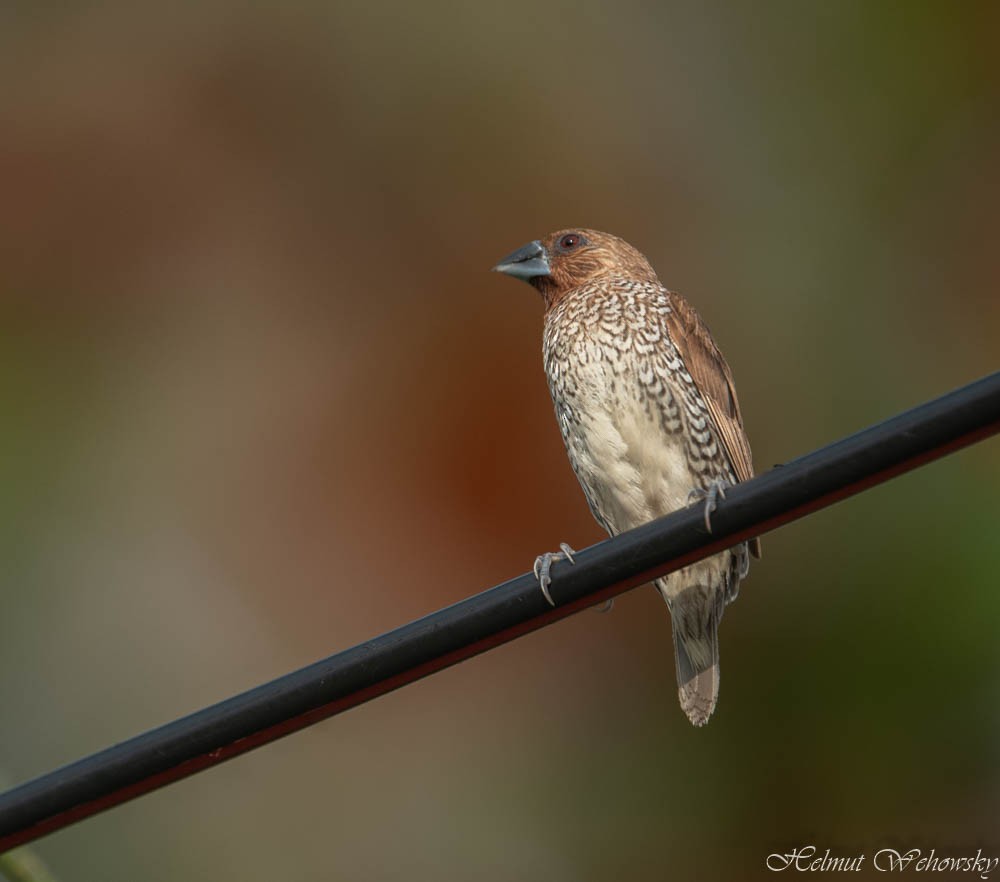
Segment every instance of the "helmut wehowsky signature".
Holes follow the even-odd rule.
[[[985,881],[1000,862],[1000,858],[982,854],[982,849],[977,849],[976,854],[958,855],[939,854],[933,847],[928,853],[918,847],[903,851],[892,848],[882,848],[872,853],[870,866],[879,872],[959,872],[976,873]],[[816,845],[806,845],[784,852],[773,853],[767,856],[766,865],[770,871],[779,872],[789,869],[800,872],[859,872],[864,866],[869,856],[863,853],[852,855],[835,855],[829,847],[821,853]]]

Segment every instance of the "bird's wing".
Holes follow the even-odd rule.
[[[743,482],[753,477],[752,455],[745,431],[731,370],[716,344],[706,324],[682,296],[670,292],[671,310],[667,318],[668,332],[682,359],[705,401],[722,446],[738,481]],[[751,550],[756,558],[760,556],[759,539],[751,541]]]

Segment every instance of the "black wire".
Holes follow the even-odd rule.
[[[532,574],[524,575],[302,669],[34,779],[0,795],[0,851],[28,841],[273,740],[600,601],[899,474],[1000,430],[1000,371],[730,489],[712,517],[713,533],[707,533],[700,503],[576,553],[575,564],[555,563],[551,591],[558,608],[548,606]]]

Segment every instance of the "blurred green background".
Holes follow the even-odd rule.
[[[12,4],[0,10],[0,451],[0,772],[16,783],[348,646],[525,571],[539,551],[601,539],[563,453],[540,363],[541,305],[532,289],[486,271],[502,254],[553,229],[584,224],[626,237],[702,312],[733,367],[760,471],[994,370],[999,365],[1000,21],[997,4],[897,3],[291,3],[251,7],[215,0],[199,5]],[[283,741],[42,840],[36,849],[63,880],[580,880],[763,877],[766,854],[809,843],[850,855],[890,844],[1000,855],[999,446],[994,439],[773,534],[722,627],[722,697],[709,727],[694,731],[677,706],[667,610],[648,587],[620,599],[612,615],[582,614]]]

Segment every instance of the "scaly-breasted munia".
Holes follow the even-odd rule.
[[[528,281],[541,293],[545,308],[543,346],[544,366],[560,429],[571,463],[595,518],[612,536],[688,505],[692,497],[706,498],[706,522],[723,487],[753,477],[752,461],[730,369],[701,318],[684,299],[663,286],[643,254],[613,235],[586,229],[563,230],[526,245],[504,258],[494,270]],[[706,723],[715,707],[719,688],[718,627],[725,605],[736,597],[741,579],[747,575],[750,553],[759,558],[759,542],[755,538],[657,580],[655,585],[671,612],[680,705],[695,726]],[[536,574],[550,603],[548,567],[558,555],[546,554],[536,561]],[[564,545],[564,557],[573,551]]]

